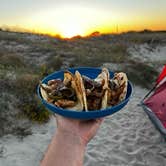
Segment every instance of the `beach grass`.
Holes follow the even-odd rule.
[[[11,110],[11,107],[5,106],[5,99],[4,94],[8,94],[9,98],[11,102],[11,106],[19,112],[19,117],[23,117],[28,119],[33,122],[44,123],[48,121],[50,117],[50,114],[42,104],[37,97],[36,88],[40,80],[42,80],[45,76],[61,69],[66,69],[70,67],[78,67],[82,66],[93,67],[101,67],[104,63],[117,64],[121,67],[116,71],[121,71],[126,72],[129,79],[133,84],[138,85],[144,88],[151,88],[159,72],[155,66],[158,62],[158,66],[165,63],[158,60],[155,64],[151,63],[140,62],[138,59],[132,59],[130,54],[128,53],[128,49],[131,45],[147,43],[152,44],[159,42],[163,43],[165,34],[155,33],[128,33],[116,35],[112,35],[90,36],[86,38],[78,37],[70,39],[56,39],[52,37],[24,33],[8,32],[0,31],[0,86],[2,90],[0,93],[1,97],[2,111],[5,110]],[[18,134],[28,135],[29,131],[30,130],[20,129],[18,125]],[[1,123],[7,121],[2,114],[0,114]],[[13,96],[16,100],[11,100]],[[45,60],[41,58],[45,56]],[[22,49],[20,51],[18,46]],[[110,69],[111,71],[111,64]]]

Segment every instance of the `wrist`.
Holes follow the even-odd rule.
[[[85,149],[86,145],[82,139],[81,137],[74,133],[66,131],[64,131],[57,129],[56,133],[55,134],[56,139],[62,141],[60,142],[64,141],[66,143],[64,144],[69,144],[73,146],[78,147],[82,149]]]
[[[64,149],[62,155],[67,154],[64,156],[63,157],[70,159],[71,162],[74,161],[74,163],[69,165],[80,166],[84,165],[83,164],[84,155],[85,151],[85,147],[86,147],[82,142],[80,138],[72,133],[64,132],[57,130],[56,135],[55,133],[55,138],[54,138],[57,144],[61,145],[61,150]]]

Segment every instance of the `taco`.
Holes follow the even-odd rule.
[[[74,75],[68,71],[65,71],[64,74],[64,78],[63,80],[59,79],[55,79],[51,80],[48,81],[47,84],[40,83],[40,91],[42,96],[47,102],[52,103],[56,106],[59,107],[71,110],[76,110],[81,111],[84,109],[83,94],[83,88],[80,86],[83,85],[82,79],[80,74],[77,70]]]
[[[100,74],[94,79],[92,79],[84,75],[80,76],[82,75],[77,71],[73,75],[71,72],[67,71],[64,72],[64,78],[63,80],[59,79],[49,80],[46,84],[40,83],[40,91],[42,96],[47,102],[52,103],[56,106],[62,108],[71,110],[86,111],[100,110],[108,107],[113,106],[125,99],[127,91],[128,80],[126,74],[122,72],[118,73],[115,73],[113,78],[111,80],[110,78],[110,74],[107,68],[103,68]]]
[[[89,111],[96,110],[105,109],[107,106],[107,97],[108,85],[109,73],[107,69],[105,68],[103,68],[101,73],[96,77],[98,78],[92,79],[88,77],[83,75],[82,77],[83,81],[83,86],[85,89],[85,93],[83,94],[84,98],[85,111]]]
[[[125,99],[127,93],[128,79],[126,74],[122,72],[118,72],[120,73],[115,73],[113,78],[111,79],[109,79],[108,87],[107,104],[109,106],[113,106],[119,103],[123,100]]]

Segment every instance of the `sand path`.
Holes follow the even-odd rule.
[[[85,166],[149,166],[166,166],[166,144],[163,138],[155,128],[142,109],[142,108],[137,106],[142,97],[147,91],[139,87],[134,87],[134,92],[132,98],[129,103],[124,109],[110,117],[106,117],[105,120],[97,134],[94,138],[88,145],[84,163]],[[56,128],[54,119],[51,119],[47,124],[40,126],[36,125],[32,128],[33,134],[24,138],[25,139],[21,140],[11,135],[4,136],[0,140],[0,165],[7,166],[37,166],[42,158],[45,151]]]

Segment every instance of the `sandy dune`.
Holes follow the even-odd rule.
[[[166,61],[166,56],[165,54],[166,50],[166,46],[158,45],[155,47],[153,47],[147,44],[142,44],[140,45],[136,45],[132,47],[131,46],[128,50],[129,52],[133,57],[134,58],[138,58],[140,61],[145,62],[151,62]]]
[[[147,90],[135,85],[132,98],[126,107],[119,112],[111,116],[105,118],[105,120],[97,134],[92,141],[88,144],[84,162],[85,166],[166,166],[166,144],[163,138],[151,122],[141,107],[137,106],[142,98],[147,92]],[[73,61],[73,57],[77,58],[78,51],[82,50],[88,58],[92,54],[97,55],[104,52],[109,55],[107,51],[115,48],[115,54],[110,52],[110,56],[115,60],[111,61],[105,61],[101,64],[113,71],[122,70],[129,67],[129,60],[127,63],[124,59],[119,61],[114,56],[117,52],[125,44],[125,52],[127,47],[127,58],[129,59],[150,65],[158,71],[161,71],[162,66],[166,63],[166,47],[165,42],[165,33],[160,34],[156,44],[155,42],[148,44],[147,39],[145,42],[147,35],[155,35],[153,34],[137,34],[140,36],[134,36],[134,34],[126,34],[127,36],[104,36],[98,39],[94,38],[87,40],[80,40],[71,42],[61,41],[57,42],[57,40],[33,35],[18,34],[3,32],[1,32],[0,50],[2,55],[8,55],[8,59],[12,55],[23,57],[25,61],[36,65],[41,65],[52,56],[57,57],[58,55],[62,56],[63,62],[61,67],[66,67],[77,61]],[[8,125],[2,126],[1,131],[5,133],[5,129],[11,129],[12,136],[3,134],[0,138],[0,166],[37,166],[42,158],[47,147],[50,142],[52,136],[56,130],[55,119],[51,118],[49,122],[43,125],[38,125],[26,120],[25,122],[15,120],[16,109],[13,109],[11,102],[9,105],[12,111],[5,114],[1,117],[3,121],[3,117],[8,117]],[[0,73],[4,78],[16,79],[16,71],[3,69]],[[7,111],[5,102],[9,99],[13,101],[14,95],[7,93],[1,93],[1,108],[4,104],[4,110]],[[31,132],[20,138],[12,133],[12,130],[19,128],[22,129],[27,129]],[[142,44],[134,42],[137,38],[143,40]],[[116,43],[121,44],[120,47],[116,47]],[[136,77],[141,75],[144,73],[139,73]],[[80,62],[83,60],[80,55]],[[114,48],[110,46],[114,44]],[[97,61],[101,61],[100,57]],[[28,123],[28,127],[24,126]],[[102,45],[99,47],[98,43]]]
[[[109,117],[106,117],[105,120],[100,129],[95,137],[88,145],[84,163],[85,166],[127,166],[165,166],[166,162],[166,145],[163,138],[155,128],[142,109],[142,108],[137,106],[142,97],[147,91],[139,87],[134,87],[134,91],[133,96],[128,105],[124,109],[117,113]],[[16,137],[9,135],[4,137],[0,139],[0,165],[9,166],[34,166],[39,165],[41,159],[50,141],[51,137],[56,129],[55,122],[53,118],[47,124],[39,127],[37,125],[33,127],[33,134],[24,138],[23,140],[17,139]]]

